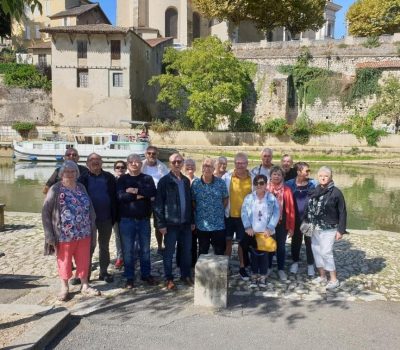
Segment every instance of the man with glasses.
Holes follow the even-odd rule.
[[[125,268],[124,275],[127,279],[125,288],[130,289],[134,288],[136,255],[135,242],[137,238],[139,245],[140,259],[141,279],[151,285],[155,284],[155,279],[151,276],[150,247],[150,239],[151,235],[150,218],[152,211],[152,199],[156,194],[156,189],[152,176],[141,173],[142,163],[140,156],[136,154],[132,154],[127,157],[128,173],[120,177],[117,181],[117,195],[120,220],[119,227],[123,250],[124,264]]]
[[[43,190],[43,194],[47,194],[47,193],[52,185],[61,180],[59,176],[59,172],[60,168],[59,166],[53,173],[47,181]],[[74,148],[68,148],[65,153],[64,158],[64,160],[71,160],[75,162],[76,163],[78,163],[79,159],[79,155],[77,150]],[[81,175],[88,171],[88,169],[84,166],[77,164]]]
[[[224,255],[225,251],[225,233],[224,210],[228,203],[228,192],[224,182],[222,179],[213,175],[215,164],[214,160],[207,158],[203,161],[202,168],[202,174],[201,178],[197,178],[193,181],[191,189],[195,210],[195,222],[199,244],[199,254],[208,254],[210,245],[212,245],[216,255]]]
[[[263,175],[267,176],[269,182],[270,176],[270,169],[271,169],[273,165],[272,161],[273,155],[273,150],[270,148],[264,148],[261,152],[261,164],[255,167],[251,170],[251,173],[253,177],[257,175]]]
[[[249,276],[246,271],[245,266],[247,266],[249,261],[248,256],[248,251],[244,249],[240,244],[245,235],[245,230],[241,218],[241,209],[245,196],[252,192],[252,175],[248,170],[248,158],[246,154],[238,152],[235,157],[234,162],[235,169],[231,172],[225,174],[222,178],[225,182],[229,195],[229,199],[228,204],[225,210],[226,222],[226,248],[225,255],[230,257],[232,253],[232,243],[234,235],[236,235],[236,240],[239,242],[238,253],[240,265],[239,273],[242,279],[246,281],[249,281]]]
[[[91,153],[87,158],[87,165],[89,170],[84,174],[79,177],[78,181],[84,185],[94,206],[96,217],[96,225],[98,233],[100,271],[99,275],[99,279],[109,283],[113,282],[113,276],[107,272],[110,261],[110,257],[109,244],[111,236],[113,224],[116,222],[117,216],[116,187],[115,177],[109,172],[102,170],[102,157],[95,153]]]
[[[167,174],[168,174],[168,170],[167,166],[158,159],[158,151],[157,147],[153,146],[149,146],[146,150],[145,157],[146,158],[143,162],[142,167],[142,173],[148,175],[152,177],[155,184],[156,188],[160,179]],[[161,254],[162,250],[162,235],[158,229],[156,225],[156,221],[153,217],[154,221],[155,234],[156,238],[158,247],[158,253]]]
[[[292,158],[289,154],[285,154],[282,156],[281,163],[281,168],[283,169],[284,173],[284,181],[287,181],[296,178],[297,174],[297,172],[295,168],[293,166],[293,162]]]
[[[174,153],[169,157],[170,172],[159,180],[155,205],[155,210],[157,226],[164,238],[165,249],[163,255],[164,269],[167,289],[172,290],[176,288],[173,279],[172,262],[176,244],[178,243],[178,248],[180,251],[180,266],[181,278],[187,285],[192,286],[193,282],[191,275],[191,255],[192,233],[194,229],[192,206],[192,199],[189,179],[181,173],[184,159],[179,153]]]

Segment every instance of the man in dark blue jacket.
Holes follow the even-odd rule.
[[[180,264],[181,278],[187,285],[193,285],[193,281],[191,277],[191,254],[192,232],[194,230],[193,219],[192,202],[189,179],[182,174],[181,170],[183,166],[183,158],[179,153],[175,153],[170,156],[169,161],[171,170],[168,174],[161,178],[158,184],[155,206],[155,210],[157,225],[164,238],[164,242],[165,248],[163,256],[164,268],[167,289],[171,290],[176,288],[173,281],[172,262],[176,244],[178,241],[178,248],[180,251],[181,260]]]
[[[132,154],[127,157],[128,173],[118,178],[117,183],[117,194],[120,222],[119,226],[124,260],[124,275],[127,279],[126,284],[126,288],[131,289],[134,287],[135,272],[135,256],[136,252],[135,247],[135,241],[138,240],[139,246],[140,257],[141,279],[151,285],[155,283],[154,279],[151,275],[150,246],[151,229],[150,226],[150,217],[152,213],[152,208],[151,199],[156,196],[156,189],[154,181],[151,176],[141,173],[142,163],[140,156],[136,154]]]
[[[99,254],[100,271],[99,280],[103,280],[109,283],[113,282],[113,276],[107,271],[110,260],[109,243],[113,225],[116,220],[117,216],[116,189],[115,184],[115,177],[110,173],[102,169],[102,159],[100,155],[93,153],[87,157],[87,166],[89,170],[78,179],[85,187],[93,204],[96,215],[96,225],[98,232]]]

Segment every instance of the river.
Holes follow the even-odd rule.
[[[348,213],[348,227],[355,229],[377,229],[400,232],[400,169],[379,165],[373,166],[333,164],[329,164],[333,168],[335,184],[343,191],[346,200]],[[14,163],[7,159],[0,159],[0,202],[6,204],[6,210],[10,211],[33,212],[40,212],[44,196],[42,192],[44,184],[55,168],[55,164],[47,163]],[[315,172],[321,164],[312,164],[311,168],[315,177]],[[109,164],[104,170],[111,170]]]

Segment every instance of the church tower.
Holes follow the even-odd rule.
[[[148,27],[149,6],[149,0],[117,0],[116,25],[123,27],[133,27],[137,28],[142,27]]]

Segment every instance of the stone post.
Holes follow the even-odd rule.
[[[195,279],[194,302],[195,306],[202,306],[218,308],[227,308],[228,278],[228,257],[218,255],[208,254],[206,255],[200,255],[195,267]]]

